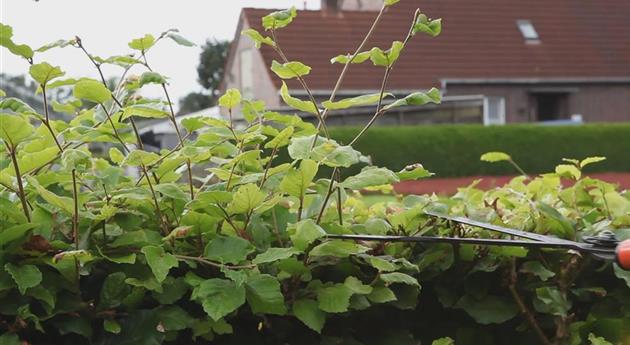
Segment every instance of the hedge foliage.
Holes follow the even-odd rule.
[[[529,174],[541,173],[552,170],[563,158],[575,158],[580,159],[591,156],[604,156],[608,158],[605,162],[588,168],[586,172],[630,171],[630,124],[588,124],[590,125],[571,126],[511,125],[501,126],[453,125],[384,127],[372,127],[354,146],[362,152],[368,152],[374,164],[396,170],[401,169],[411,162],[420,162],[438,177],[447,177],[485,175],[513,175],[517,173],[510,164],[491,164],[478,160],[483,153],[493,151],[502,151],[507,153]],[[345,127],[331,128],[331,136],[342,143],[348,143],[361,128]]]
[[[230,118],[193,117],[177,122],[169,100],[167,78],[149,67],[155,45],[168,38],[186,47],[192,44],[173,30],[132,40],[128,45],[134,53],[103,58],[90,55],[80,39],[60,40],[34,50],[13,41],[11,26],[0,25],[1,45],[25,60],[45,102],[49,90],[67,87],[73,98],[53,106],[73,115],[70,121],[53,119],[46,106],[42,115],[21,99],[0,95],[0,345],[50,344],[105,345],[213,344],[396,345],[491,345],[495,344],[616,345],[630,343],[630,271],[624,271],[608,257],[604,261],[573,251],[537,248],[368,241],[340,235],[423,235],[438,237],[498,238],[496,233],[435,218],[426,211],[469,217],[486,222],[577,241],[607,231],[624,240],[630,237],[630,193],[607,183],[582,176],[581,169],[602,162],[603,157],[564,162],[552,173],[528,179],[524,176],[513,179],[508,186],[487,191],[464,187],[454,197],[408,196],[367,205],[358,190],[391,190],[391,183],[428,177],[429,173],[414,161],[400,172],[373,165],[345,179],[338,173],[368,160],[360,151],[329,138],[322,119],[318,128],[294,115],[266,111],[264,102],[243,100],[238,89],[228,89],[218,102],[229,114],[241,107],[248,125],[237,128]],[[372,62],[386,70],[381,93],[327,102],[294,98],[284,84],[280,95],[291,108],[316,114],[328,110],[375,103],[375,119],[397,105],[440,103],[439,91],[416,92],[382,107],[387,77],[408,41],[417,34],[439,35],[442,23],[416,11],[406,37],[385,50],[377,47],[336,61]],[[113,89],[105,79],[67,78],[62,68],[40,60],[42,51],[73,47],[100,71],[103,64],[142,70],[141,75],[123,78]],[[290,24],[297,14],[294,8],[264,16],[263,25],[272,37],[250,30],[244,32],[258,43],[273,47],[283,62],[273,62],[272,71],[283,79],[300,79],[311,71],[307,65],[286,59],[273,32]],[[138,118],[169,118],[179,135],[177,147],[157,153],[145,150],[135,122]],[[164,99],[142,98],[142,89],[149,84],[163,90]],[[89,149],[104,145],[110,149],[104,158]],[[203,176],[192,176],[193,167],[211,166]],[[494,152],[487,160],[509,159],[508,155]],[[288,164],[276,159],[284,151],[292,159]],[[562,187],[562,178],[576,180],[572,187]],[[396,4],[398,0],[385,0],[382,11]],[[327,177],[317,178],[321,169],[333,169]]]

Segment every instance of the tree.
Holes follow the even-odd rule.
[[[181,114],[186,114],[213,106],[216,102],[215,98],[206,93],[202,92],[191,92],[179,100],[180,106],[178,113]]]
[[[199,83],[205,90],[201,92],[192,92],[180,99],[180,108],[179,113],[186,113],[206,108],[216,104],[216,100],[218,95],[218,89],[224,74],[224,69],[230,44],[230,41],[221,41],[213,39],[214,40],[207,40],[203,46],[197,70]]]

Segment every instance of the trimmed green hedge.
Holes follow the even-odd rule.
[[[593,125],[567,126],[516,125],[499,126],[459,125],[381,127],[371,127],[354,146],[358,150],[371,156],[374,164],[398,170],[411,163],[419,162],[439,177],[516,174],[514,168],[507,163],[488,163],[478,160],[482,154],[489,151],[502,151],[508,153],[529,174],[551,171],[564,158],[584,158],[590,156],[605,156],[608,160],[588,167],[586,172],[630,171],[630,124],[591,124]],[[330,129],[331,137],[343,143],[349,143],[360,129],[353,127],[336,127]],[[353,171],[346,171],[348,175]]]

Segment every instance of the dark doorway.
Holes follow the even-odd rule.
[[[536,121],[552,121],[556,120],[567,119],[569,114],[568,115],[567,103],[568,95],[565,93],[537,93],[533,95],[535,101]]]

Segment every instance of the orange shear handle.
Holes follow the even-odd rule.
[[[630,239],[622,242],[618,244],[615,251],[617,264],[623,269],[630,271]]]

